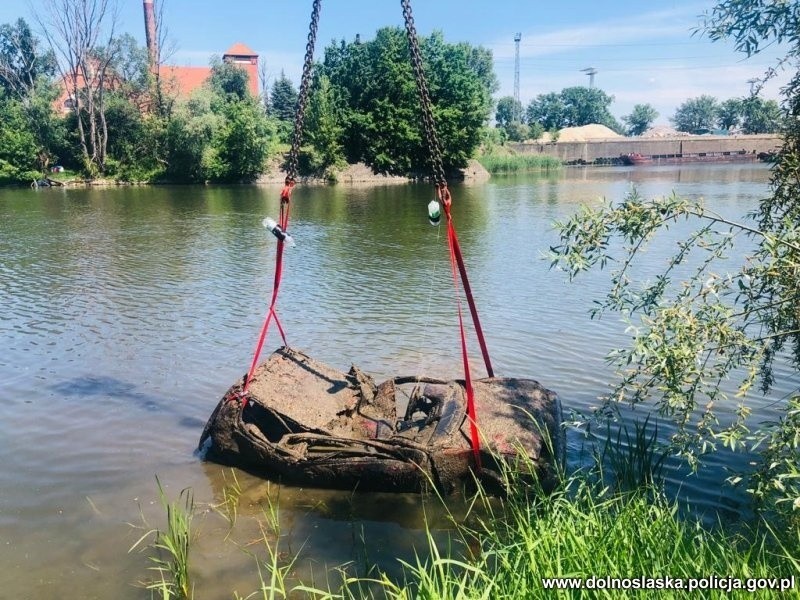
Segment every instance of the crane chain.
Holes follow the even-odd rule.
[[[438,188],[446,187],[446,181],[443,164],[442,153],[436,130],[429,90],[425,76],[410,0],[401,0],[412,65],[419,95],[424,129],[429,152],[429,158],[433,172],[434,182]]]
[[[294,182],[297,176],[299,152],[302,142],[305,114],[311,81],[311,76],[313,68],[313,61],[321,4],[321,0],[314,0],[312,10],[303,69],[296,107],[292,141],[287,164],[287,183]]]

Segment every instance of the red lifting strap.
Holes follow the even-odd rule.
[[[446,184],[437,186],[437,194],[446,215],[448,231],[448,241],[453,282],[457,293],[459,273],[462,282],[483,356],[488,376],[493,377],[493,372],[485,340],[472,293],[455,229],[452,222],[451,209],[452,200]],[[457,295],[457,308],[460,331],[462,356],[465,380],[465,388],[467,399],[467,415],[469,420],[471,443],[476,469],[481,471],[480,444],[475,403],[467,347],[466,336],[463,321],[461,302]]]
[[[258,340],[250,368],[246,377],[240,394],[243,399],[242,408],[246,405],[246,393],[253,378],[263,347],[271,321],[274,317],[275,322],[283,341],[284,345],[288,345],[286,339],[285,333],[276,314],[275,309],[282,276],[282,266],[283,252],[285,241],[279,237],[277,241],[276,262],[272,297]],[[294,180],[287,178],[286,184],[281,192],[279,226],[284,232],[288,232],[289,210],[291,193],[295,184]]]

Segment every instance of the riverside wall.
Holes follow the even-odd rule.
[[[684,156],[713,156],[748,155],[774,152],[781,146],[782,137],[772,134],[754,135],[710,136],[680,136],[665,138],[650,138],[630,137],[585,141],[560,141],[553,143],[510,143],[509,147],[521,154],[540,154],[555,157],[565,163],[592,163],[613,162],[623,155],[635,153],[654,158],[668,158]]]

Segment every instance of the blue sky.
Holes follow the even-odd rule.
[[[449,42],[466,41],[492,49],[495,59],[495,70],[502,86],[497,96],[513,94],[515,33],[520,32],[520,95],[524,105],[539,94],[588,83],[588,76],[580,70],[595,67],[595,86],[616,98],[610,109],[618,117],[629,113],[635,103],[651,103],[661,115],[656,122],[665,124],[685,99],[709,93],[721,100],[747,94],[750,80],[761,75],[781,49],[772,48],[767,54],[746,60],[726,43],[713,43],[704,36],[691,34],[701,23],[701,15],[715,4],[712,0],[663,0],[657,3],[639,0],[538,2],[531,0],[417,0],[413,5],[418,32],[424,34],[441,29]],[[169,62],[180,65],[207,65],[210,55],[222,53],[239,40],[256,50],[267,63],[268,74],[274,78],[282,70],[297,83],[301,67],[311,0],[163,0],[167,29],[175,51]],[[323,0],[318,50],[333,39],[370,38],[378,27],[403,24],[399,0]],[[119,0],[119,29],[131,33],[144,43],[142,0]],[[46,0],[1,0],[0,24],[22,17],[28,18]],[[776,98],[782,78],[765,89],[765,97]]]

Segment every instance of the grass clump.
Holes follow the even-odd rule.
[[[148,546],[152,551],[150,559],[154,564],[151,568],[159,577],[145,585],[154,596],[165,600],[188,600],[194,596],[189,571],[189,555],[192,537],[191,532],[191,523],[194,512],[193,492],[188,488],[182,489],[176,502],[168,502],[160,481],[156,478],[159,491],[160,502],[166,514],[166,529],[152,528],[139,538],[129,551],[140,548],[148,538],[154,539]]]
[[[554,157],[546,155],[532,154],[508,154],[488,153],[478,157],[478,161],[492,174],[525,172],[526,171],[549,170],[553,170],[561,168],[561,161]]]

